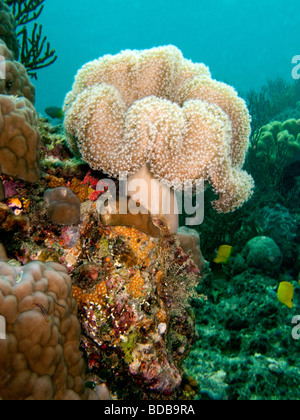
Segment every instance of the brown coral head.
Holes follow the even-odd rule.
[[[47,207],[47,215],[51,222],[55,224],[67,225],[76,224],[80,221],[80,200],[69,188],[65,187],[56,187],[58,188],[50,189],[46,190],[44,196],[44,202]]]
[[[80,334],[80,326],[77,316],[77,306],[72,294],[72,284],[66,268],[59,264],[51,263],[32,262],[22,267],[15,268],[7,263],[0,261],[0,318],[5,320],[5,339],[0,340],[0,399],[9,400],[43,400],[78,399],[87,397],[84,382],[86,368],[79,348]]]
[[[40,137],[37,125],[36,113],[32,104],[25,98],[17,98],[12,96],[0,95],[0,164],[1,172],[7,175],[15,177],[30,182],[34,182],[40,179],[40,169],[39,165],[40,161],[39,151]]]
[[[15,19],[13,15],[10,10],[9,6],[4,2],[0,0],[0,39],[4,41],[7,45],[9,49],[13,52],[14,57],[17,61],[19,54],[19,49],[16,32],[16,24]]]
[[[176,47],[170,45],[141,51],[126,50],[116,55],[107,55],[84,65],[77,74],[72,90],[66,97],[64,106],[66,134],[71,150],[82,157],[93,169],[99,169],[112,176],[119,176],[120,172],[126,172],[130,175],[138,173],[147,163],[154,177],[175,188],[182,189],[186,180],[201,180],[209,182],[221,199],[214,203],[217,210],[225,212],[240,207],[251,195],[253,187],[253,180],[242,168],[249,142],[250,128],[250,117],[245,103],[232,87],[212,79],[208,68],[204,65],[185,59]]]
[[[33,105],[35,101],[35,89],[34,85],[30,81],[26,69],[20,62],[14,61],[12,52],[9,50],[4,42],[0,40],[0,56],[6,60],[1,64],[1,69],[3,72],[5,77],[0,81],[0,94],[11,95],[22,97],[26,97]]]
[[[33,105],[35,101],[35,88],[29,80],[26,69],[21,63],[14,61],[6,61],[6,71],[5,88],[5,92],[1,92],[8,95],[12,95],[21,97],[22,96],[28,99]]]

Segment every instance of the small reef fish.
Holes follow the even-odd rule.
[[[64,116],[64,114],[61,108],[54,106],[50,106],[45,109],[45,111],[47,114],[49,116],[54,119],[56,119],[63,120]]]
[[[277,292],[277,296],[279,301],[284,304],[290,308],[293,308],[293,304],[294,288],[292,284],[288,282],[284,281],[280,283]]]
[[[215,257],[214,262],[218,264],[222,263],[224,264],[228,263],[229,260],[233,250],[233,247],[228,245],[221,245],[218,249],[216,259]]]
[[[10,198],[6,200],[5,204],[10,208],[11,208],[15,215],[18,216],[28,208],[30,203],[29,199],[23,198]]]

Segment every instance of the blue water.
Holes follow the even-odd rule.
[[[213,77],[232,85],[242,94],[253,88],[257,89],[268,80],[279,76],[292,81],[292,56],[300,54],[300,23],[299,0],[136,0],[88,0],[84,1],[64,0],[48,0],[38,21],[43,25],[43,32],[56,50],[58,57],[57,61],[51,66],[38,72],[38,80],[35,84],[37,93],[36,108],[41,113],[49,105],[62,105],[65,95],[71,88],[75,74],[84,63],[108,53],[114,54],[124,49],[143,49],[161,45],[172,44],[181,49],[185,58],[208,65]]]

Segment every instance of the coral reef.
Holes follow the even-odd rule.
[[[192,375],[198,384],[196,399],[203,400],[298,400],[300,396],[299,353],[300,341],[292,338],[293,327],[292,318],[300,312],[300,287],[298,282],[282,272],[271,276],[262,271],[256,273],[244,263],[238,266],[238,254],[234,264],[235,271],[226,276],[223,272],[216,271],[198,286],[198,293],[206,293],[207,301],[195,301],[194,305],[197,322],[197,340],[184,364],[187,374]],[[276,290],[281,280],[287,280],[294,285],[294,308],[289,308],[278,300]]]
[[[0,0],[0,39],[2,39],[13,53],[14,59],[17,60],[19,55],[19,49],[16,32],[15,34],[16,24],[15,19],[9,8],[7,4]]]
[[[200,280],[199,269],[188,255],[183,252],[176,236],[153,238],[133,228],[122,226],[111,227],[102,225],[95,205],[90,199],[81,205],[81,224],[77,227],[61,227],[48,224],[39,208],[30,216],[28,236],[19,247],[17,258],[24,263],[36,259],[43,261],[56,261],[66,265],[72,278],[73,294],[78,302],[79,312],[82,328],[81,344],[87,356],[89,371],[98,381],[106,381],[110,390],[122,399],[130,396],[134,398],[173,398],[179,393],[182,374],[181,363],[187,355],[194,338],[194,320],[189,301],[195,294],[195,286]],[[120,385],[122,381],[127,381],[131,384],[129,389]]]
[[[157,228],[160,234],[155,237],[129,226],[106,226],[102,223],[95,197],[101,197],[106,191],[99,172],[93,171],[71,157],[58,129],[41,120],[39,124],[41,133],[41,178],[33,184],[22,182],[5,175],[1,175],[7,196],[0,208],[1,259],[9,262],[9,267],[18,273],[36,267],[52,267],[53,273],[62,269],[78,305],[78,316],[81,326],[81,334],[77,341],[77,351],[81,343],[81,361],[87,370],[76,383],[83,387],[83,393],[50,394],[55,387],[55,377],[48,376],[49,393],[34,395],[34,398],[108,398],[108,388],[113,398],[156,399],[173,399],[184,395],[181,386],[183,374],[182,363],[189,353],[195,335],[195,321],[190,305],[191,299],[196,298],[195,287],[201,279],[200,271],[190,255],[182,250],[178,235],[163,235],[167,232],[162,225],[155,226],[147,214],[147,227]],[[80,217],[76,224],[63,225],[49,219],[49,205],[45,205],[44,196],[58,192],[66,191],[76,198],[76,206],[80,207]],[[39,317],[40,334],[46,336],[50,326],[56,323],[56,310],[68,319],[68,311],[54,302],[67,307],[71,306],[50,293],[48,298],[36,301],[35,289],[27,289],[26,301],[40,304],[26,311]],[[58,363],[65,365],[64,355],[60,352],[56,355]],[[95,389],[96,393],[87,394],[84,383]],[[31,398],[30,386],[26,395],[19,393],[18,398]],[[8,399],[8,395],[0,393],[1,398]],[[68,376],[68,382],[73,386],[73,379]],[[29,349],[35,342],[28,341]],[[19,288],[26,279],[24,274]],[[69,292],[68,299],[74,304]],[[20,382],[17,378],[15,388]],[[72,314],[76,315],[76,306]],[[51,365],[52,372],[56,369]]]
[[[233,214],[217,214],[206,202],[204,223],[196,228],[201,238],[201,249],[206,260],[210,262],[210,273],[199,285],[197,291],[207,296],[207,300],[193,301],[196,318],[196,342],[184,364],[187,375],[191,374],[198,385],[196,400],[281,400],[300,399],[299,350],[300,340],[292,334],[294,326],[293,317],[300,313],[300,300],[299,274],[300,266],[299,227],[299,186],[298,127],[299,111],[299,81],[292,84],[278,80],[271,83],[260,92],[252,92],[248,105],[252,118],[252,133],[245,168],[254,178],[256,187],[253,198]],[[230,246],[233,250],[230,259],[221,265],[213,262],[220,245]],[[208,202],[214,195],[210,188],[204,193]],[[283,300],[280,295],[282,286],[289,286]]]
[[[26,98],[17,98],[12,96],[0,95],[0,104],[1,108],[0,121],[0,169],[2,173],[22,179],[26,181],[33,182],[38,180],[40,175],[39,160],[39,143],[40,139],[34,107]]]
[[[160,244],[153,238],[132,228],[116,226],[102,231],[99,225],[97,236],[92,233],[95,228],[93,223],[86,235],[90,238],[97,238],[95,253],[89,255],[92,263],[80,265],[73,274],[73,291],[78,303],[83,327],[82,347],[86,350],[91,371],[101,377],[105,366],[109,368],[102,380],[106,376],[111,389],[124,398],[129,391],[132,398],[151,398],[175,396],[181,381],[181,363],[188,353],[194,336],[194,319],[189,310],[189,301],[194,295],[194,289],[198,281],[199,270],[189,257],[182,251],[175,237],[167,237]],[[122,372],[121,382],[127,377],[132,389],[121,390],[117,376]]]
[[[176,188],[182,188],[184,181],[201,179],[209,181],[219,195],[219,199],[213,203],[219,211],[228,211],[239,207],[250,197],[253,185],[252,178],[242,169],[250,133],[250,118],[245,103],[230,86],[211,79],[209,71],[203,64],[195,64],[183,58],[181,52],[173,46],[168,46],[139,51],[125,51],[114,56],[108,55],[84,65],[77,74],[72,90],[67,96],[64,103],[66,133],[70,147],[74,153],[78,154],[93,168],[117,176],[121,170],[133,175],[147,164],[155,177]],[[192,153],[193,161],[189,160]]]
[[[204,225],[200,229],[180,228],[177,234],[170,234],[169,221],[150,213],[120,214],[120,206],[130,206],[130,201],[119,196],[114,208],[101,215],[102,205],[109,190],[105,173],[116,175],[119,170],[126,170],[134,178],[141,170],[151,179],[161,180],[176,188],[187,174],[196,181],[201,176],[213,185],[206,189],[206,202],[216,200],[215,207],[220,212],[240,206],[249,197],[252,180],[242,169],[249,136],[249,116],[244,103],[232,88],[211,79],[207,67],[184,59],[176,47],[163,47],[139,52],[126,51],[115,56],[107,56],[86,65],[78,72],[73,89],[65,101],[67,140],[61,125],[53,127],[44,118],[37,121],[41,135],[40,159],[36,153],[36,181],[28,183],[28,177],[7,170],[7,159],[1,160],[0,218],[0,312],[8,321],[9,353],[0,348],[0,398],[83,399],[91,398],[158,399],[196,398],[201,399],[289,399],[299,397],[299,342],[291,338],[292,318],[300,310],[299,206],[295,202],[292,210],[285,202],[287,183],[283,183],[286,169],[298,164],[298,119],[272,123],[261,130],[255,148],[251,142],[250,157],[272,179],[266,187],[273,196],[272,201],[258,188],[252,200],[234,214],[219,215],[214,209],[207,210]],[[7,96],[0,97],[4,105],[18,111],[32,129],[36,130],[33,106],[26,99]],[[294,301],[287,307],[278,299],[277,287],[287,281],[294,290]],[[233,250],[221,267],[213,262],[215,251],[224,244]],[[195,155],[195,166],[183,164],[196,143],[199,150]],[[20,152],[18,135],[10,147],[14,153]],[[71,219],[68,215],[69,202],[57,203],[66,198],[72,202]],[[284,169],[281,173],[272,170],[274,162]],[[296,165],[294,187],[298,189]],[[272,191],[275,185],[281,185],[280,190]],[[280,204],[275,204],[283,191]],[[48,366],[43,365],[49,355]]]
[[[1,261],[0,266],[0,314],[6,319],[6,340],[0,340],[0,399],[32,399],[36,400],[55,399],[74,399],[87,398],[89,392],[85,387],[84,379],[85,373],[85,367],[83,359],[78,347],[80,332],[80,325],[77,318],[76,303],[72,295],[71,280],[65,268],[59,264],[35,262],[18,268]]]
[[[111,389],[123,398],[151,398],[175,396],[181,381],[181,363],[188,353],[194,336],[194,319],[189,310],[189,299],[193,296],[199,270],[171,236],[159,245],[154,239],[134,229],[126,227],[107,228],[102,234],[99,227],[98,252],[89,258],[96,262],[101,257],[102,263],[79,266],[73,276],[74,280],[73,292],[78,302],[83,327],[82,347],[86,350],[91,371],[99,376],[103,375],[103,367],[107,366],[109,370],[105,374]],[[131,390],[120,390],[120,382],[126,379],[131,383]],[[123,376],[118,379],[121,371]]]
[[[299,126],[296,119],[290,119],[281,123],[277,121],[264,126],[257,137],[251,138],[251,143],[248,150],[245,168],[253,177],[255,181],[255,189],[253,197],[241,208],[232,214],[217,214],[208,204],[214,197],[213,192],[208,188],[205,192],[206,199],[204,212],[205,216],[202,225],[196,228],[201,235],[202,251],[206,259],[212,260],[216,249],[222,244],[228,244],[240,249],[249,240],[256,236],[263,235],[271,237],[281,249],[286,264],[292,266],[297,254],[297,231],[299,227],[300,177],[298,130]],[[185,223],[185,214],[180,219],[181,224]]]

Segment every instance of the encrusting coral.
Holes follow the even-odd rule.
[[[40,176],[39,159],[39,154],[40,136],[37,126],[37,122],[35,110],[32,104],[25,98],[17,98],[13,96],[4,95],[0,95],[0,172],[29,182],[33,182],[38,180]]]
[[[110,389],[122,398],[158,398],[167,398],[176,396],[180,385],[182,375],[181,362],[188,354],[193,341],[195,324],[189,301],[193,297],[197,297],[195,288],[200,279],[199,270],[191,258],[182,251],[177,237],[172,235],[157,239],[131,227],[122,226],[106,227],[97,223],[98,213],[93,205],[88,205],[85,210],[82,219],[84,223],[81,229],[81,238],[80,254],[78,260],[82,263],[72,272],[73,284],[73,293],[78,303],[82,328],[81,345],[88,357],[88,366],[92,373],[101,378],[105,369],[105,376]],[[124,380],[131,385],[124,389],[121,384]]]
[[[211,79],[209,69],[202,64],[195,64],[184,58],[179,50],[173,46],[167,46],[140,51],[124,51],[114,56],[108,55],[84,65],[77,74],[72,90],[67,96],[64,103],[66,133],[71,149],[78,154],[94,169],[100,169],[111,175],[118,176],[122,170],[130,175],[139,171],[147,164],[154,177],[175,188],[182,188],[185,181],[202,179],[211,183],[219,198],[214,204],[216,210],[224,212],[238,208],[250,197],[253,186],[253,180],[242,168],[248,144],[250,131],[250,117],[245,103],[230,86]]]
[[[77,317],[77,310],[76,303],[72,295],[71,280],[62,264],[34,262],[21,267],[14,267],[4,262],[0,262],[0,315],[6,319],[6,339],[0,341],[0,399],[73,399],[90,398],[89,392],[85,387],[84,379],[85,375],[85,365],[78,346],[80,334],[80,327]]]

